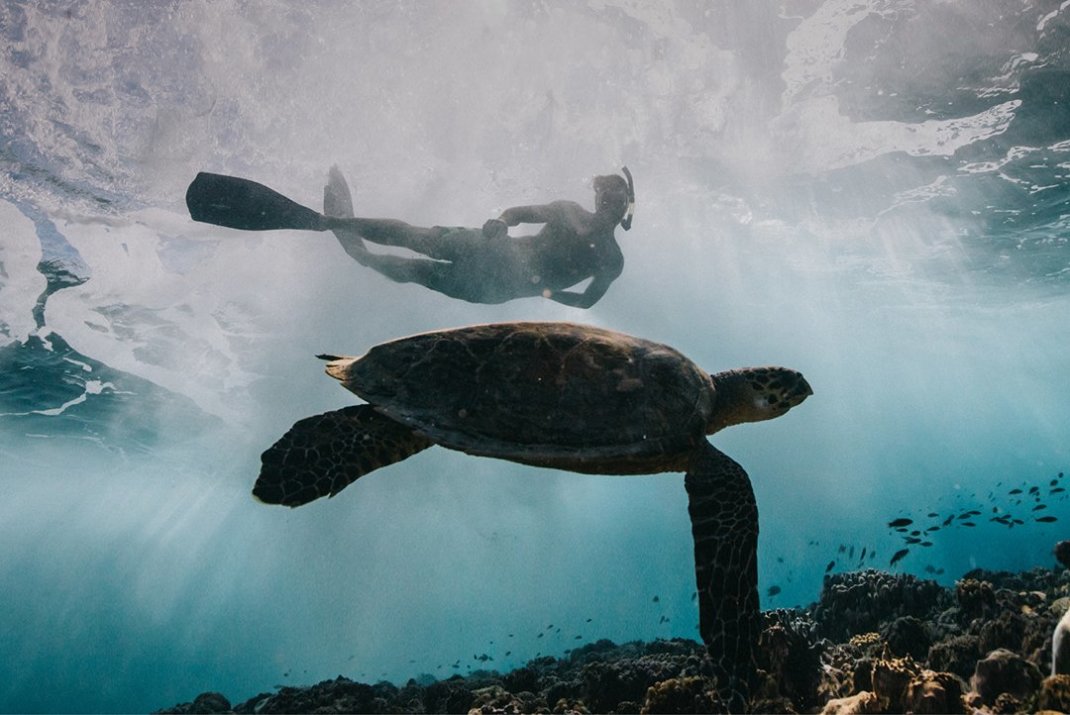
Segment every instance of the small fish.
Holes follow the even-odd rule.
[[[946,518],[942,524],[945,527],[951,524],[954,519],[954,515],[951,515]]]
[[[1066,491],[1065,488],[1061,487],[1055,487],[1050,490],[1051,495],[1052,494],[1064,492]]]
[[[929,541],[921,541],[919,545],[923,547],[929,547],[933,545],[933,542]]]
[[[781,593],[781,587],[777,585],[772,585],[774,586],[770,586],[767,592],[768,597],[773,597]]]
[[[829,562],[827,566],[826,565],[825,573],[829,573],[834,567],[836,563],[835,560]]]
[[[865,560],[867,552],[867,548],[863,547],[860,557],[860,562]]]
[[[1055,486],[1058,484],[1058,480],[1057,479],[1053,479],[1049,481],[1049,486]]]
[[[898,528],[907,526],[913,523],[913,519],[902,517],[894,520],[888,523],[889,528]]]
[[[1016,488],[1009,491],[1008,494],[1012,495],[1021,494],[1023,490],[1019,488]]]
[[[929,512],[927,515],[928,518],[938,518],[938,513],[934,512]]]
[[[910,532],[910,535],[915,537],[920,535],[922,532],[919,530],[914,530]]]
[[[924,532],[929,533],[937,531],[942,527],[938,525],[937,525],[929,527]]]
[[[1048,515],[1048,516],[1037,517],[1034,521],[1045,523],[1051,523],[1057,521],[1056,517]]]
[[[691,598],[692,601],[695,601],[697,597],[697,592],[693,592]]]
[[[1028,491],[1029,494],[1034,495],[1039,493],[1039,487],[1035,486],[1032,486]]]
[[[902,559],[909,553],[909,549],[902,549],[894,553],[889,563],[890,566],[895,564]]]
[[[977,523],[970,521],[963,521],[961,525],[965,527],[975,527]]]
[[[656,603],[660,601],[660,597],[656,595],[655,595],[652,600],[652,602]]]
[[[907,537],[903,540],[908,544],[916,544],[921,542],[921,539],[917,537]]]
[[[585,622],[589,623],[592,622],[592,618],[587,618]]]
[[[1037,511],[1042,510],[1047,508],[1045,504],[1037,504],[1037,505],[1033,507],[1032,511]]]
[[[845,544],[840,544],[838,548],[838,553],[842,554],[846,552],[847,548]]]

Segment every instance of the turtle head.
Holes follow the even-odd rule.
[[[763,421],[781,416],[813,394],[812,389],[801,373],[791,369],[779,367],[761,367],[735,370],[718,373],[712,376],[716,392],[716,400],[707,431],[710,435],[725,427],[746,422]]]

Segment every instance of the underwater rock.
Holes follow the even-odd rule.
[[[985,615],[995,609],[996,605],[995,593],[991,583],[971,578],[965,578],[955,583],[955,591],[956,599],[964,615],[969,618],[977,618]]]
[[[501,685],[492,685],[472,691],[472,707],[467,711],[469,715],[516,715],[526,713],[547,712],[546,704],[533,693],[525,691],[514,695],[506,691]]]
[[[651,653],[635,658],[612,662],[598,661],[585,663],[581,675],[583,686],[582,695],[588,706],[597,712],[607,712],[617,709],[618,704],[627,701],[642,701],[651,687],[678,677],[693,678],[700,674],[702,658],[698,653]]]
[[[904,697],[905,711],[922,714],[936,714],[940,713],[955,714],[965,712],[963,697],[966,690],[966,684],[962,679],[952,673],[924,670],[908,684]]]
[[[985,621],[981,626],[978,635],[981,652],[986,653],[1000,649],[1018,652],[1023,642],[1025,627],[1024,619],[1016,613],[1002,611],[997,618]]]
[[[923,621],[914,616],[905,616],[896,619],[882,627],[880,633],[892,654],[896,656],[909,656],[916,660],[921,660],[925,658],[932,644],[932,639]]]
[[[981,657],[980,639],[975,635],[966,634],[951,637],[933,644],[930,648],[927,661],[930,667],[938,671],[950,672],[964,679],[970,678],[974,672],[976,663]]]
[[[202,714],[219,713],[225,713],[231,711],[231,705],[228,699],[220,693],[214,692],[206,692],[198,696],[193,703],[194,709],[190,712]]]
[[[821,715],[869,715],[883,712],[878,698],[874,693],[867,691],[861,691],[855,695],[842,698],[831,699],[821,711]]]
[[[695,676],[688,676],[680,678],[673,678],[656,683],[647,689],[643,705],[640,712],[644,714],[655,713],[704,713],[723,712],[723,707],[713,687],[714,683],[704,678]]]
[[[904,712],[907,690],[913,680],[920,675],[918,666],[909,658],[895,658],[888,660],[878,660],[873,664],[871,674],[872,690],[879,700],[885,712]]]
[[[472,705],[474,699],[474,695],[461,676],[456,676],[451,679],[430,684],[426,687],[422,700],[427,712],[458,714],[467,713]]]
[[[219,713],[232,713],[232,707],[228,699],[222,694],[215,692],[205,692],[197,696],[193,702],[177,705],[173,708],[160,712],[174,713],[178,715],[207,715]]]
[[[1061,674],[1050,676],[1042,681],[1037,700],[1037,710],[1055,711],[1065,713],[1070,712],[1070,675]]]
[[[1070,569],[1070,540],[1065,540],[1057,543],[1054,548],[1053,552],[1057,561],[1065,567]]]
[[[813,610],[813,617],[822,636],[838,641],[845,640],[854,634],[879,630],[880,624],[904,616],[926,618],[948,600],[944,589],[934,581],[919,579],[909,574],[892,574],[871,569],[866,571],[831,574],[825,578],[819,602]]]
[[[779,697],[788,699],[795,708],[802,710],[809,709],[820,703],[819,689],[823,670],[821,658],[825,645],[815,639],[816,624],[808,615],[800,611],[782,609],[763,613],[764,626],[761,634],[757,654],[758,666],[773,683],[766,687],[767,698],[772,699]],[[770,700],[769,705],[775,704]]]
[[[977,662],[976,668],[972,680],[972,686],[982,704],[995,706],[1000,695],[1009,695],[1019,701],[1023,701],[1035,693],[1039,686],[1042,678],[1037,666],[1009,650],[999,649],[989,653],[987,657]]]

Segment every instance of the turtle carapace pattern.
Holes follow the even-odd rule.
[[[732,712],[744,709],[756,674],[755,654],[758,632],[757,554],[758,515],[750,479],[741,466],[711,445],[705,437],[731,425],[780,417],[813,393],[800,372],[780,367],[745,368],[710,375],[672,347],[602,328],[563,322],[515,322],[472,326],[420,334],[380,344],[361,357],[328,357],[327,372],[368,403],[301,420],[262,455],[262,469],[253,491],[261,501],[295,507],[323,496],[333,496],[362,475],[436,445],[475,455],[589,474],[643,474],[684,471],[695,549],[700,631],[711,657],[720,695]]]

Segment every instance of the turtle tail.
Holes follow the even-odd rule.
[[[325,496],[333,496],[360,477],[376,469],[404,459],[430,446],[432,441],[415,433],[409,428],[380,413],[371,405],[357,405],[300,420],[261,456],[262,467],[252,493],[262,502],[295,507]]]

